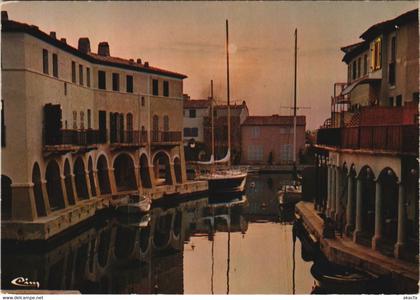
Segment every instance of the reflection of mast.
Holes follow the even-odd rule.
[[[293,266],[292,269],[292,291],[294,295],[295,293],[295,251],[296,237],[294,233],[293,234],[293,245],[292,258],[292,262]]]
[[[228,208],[227,229],[228,229],[228,248],[227,265],[227,294],[229,294],[230,284],[229,280],[230,266],[230,220],[231,222],[230,215],[230,205]]]
[[[212,263],[211,278],[211,293],[213,296],[214,292],[214,239],[213,237],[212,244],[211,255],[212,259]]]

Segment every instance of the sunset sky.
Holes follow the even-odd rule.
[[[101,41],[109,41],[111,55],[126,58],[140,58],[155,66],[186,74],[188,78],[184,82],[184,92],[195,98],[208,97],[211,78],[215,83],[215,94],[219,102],[226,101],[226,66],[224,49],[225,37],[225,19],[229,19],[229,30],[231,46],[231,99],[239,101],[245,100],[252,115],[290,114],[290,109],[283,108],[291,105],[293,100],[293,61],[294,29],[298,27],[298,105],[311,108],[300,111],[307,116],[307,128],[312,129],[319,127],[329,115],[329,104],[334,82],[346,81],[346,65],[341,61],[342,55],[339,47],[357,42],[361,33],[373,24],[395,17],[418,6],[418,2],[396,2],[386,1],[358,2],[323,2],[313,1],[309,2],[120,2],[60,2],[50,3],[42,2],[8,3],[2,5],[2,10],[7,10],[10,19],[36,25],[45,32],[56,31],[58,38],[65,37],[68,43],[77,47],[78,37],[90,37],[92,52],[97,52],[97,44]]]

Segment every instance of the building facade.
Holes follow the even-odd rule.
[[[241,126],[241,146],[242,150],[241,163],[246,164],[291,164],[293,161],[293,140],[294,136],[293,129],[293,116],[285,116],[274,115],[270,116],[249,116]],[[305,134],[306,120],[305,116],[297,116],[296,139],[296,161],[299,162],[299,154],[305,145]]]
[[[317,179],[316,208],[340,224],[340,228],[356,243],[364,245],[392,257],[418,262],[419,219],[418,212],[418,135],[419,72],[418,25],[418,10],[413,10],[395,18],[372,26],[361,35],[362,42],[341,48],[345,53],[343,59],[348,68],[348,82],[335,84],[336,93],[332,98],[332,116],[317,133]]]
[[[182,136],[183,110],[183,80],[185,75],[150,66],[148,62],[111,56],[108,42],[100,42],[97,53],[91,52],[89,38],[80,38],[77,49],[71,46],[63,39],[57,39],[55,31],[48,34],[40,31],[38,27],[9,20],[6,12],[2,13],[2,238],[37,238],[46,239],[92,215],[97,210],[108,205],[110,199],[132,193],[150,193],[162,189],[162,194],[186,182]],[[34,225],[27,228],[24,224]]]

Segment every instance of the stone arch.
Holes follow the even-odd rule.
[[[44,198],[42,190],[42,180],[40,168],[38,163],[36,161],[33,166],[32,173],[32,182],[34,185],[33,189],[34,193],[35,203],[36,208],[38,217],[46,216],[46,210],[44,202]]]
[[[93,157],[89,156],[88,163],[88,168],[89,180],[92,196],[96,196],[96,186],[94,177],[93,164],[92,158]]]
[[[51,211],[57,210],[65,207],[64,200],[63,192],[61,184],[61,175],[58,163],[54,160],[50,160],[47,165],[45,178],[47,182],[47,192]]]
[[[76,181],[76,189],[79,199],[88,199],[89,197],[88,189],[86,179],[86,175],[85,166],[82,158],[78,157],[75,162],[74,165],[74,173]]]
[[[64,180],[65,182],[66,192],[69,204],[75,204],[75,200],[73,186],[73,182],[72,177],[69,160],[67,159],[65,159],[64,168],[64,174],[65,178]]]
[[[133,251],[135,246],[136,236],[136,230],[132,229],[133,228],[119,226],[117,229],[115,241],[115,257],[120,258],[126,258],[130,256]]]
[[[166,152],[162,151],[158,151],[154,156],[153,161],[155,180],[157,185],[171,185],[173,181],[172,180],[171,172],[170,159],[169,155]]]
[[[112,193],[111,192],[109,176],[108,164],[106,156],[103,154],[101,154],[98,159],[97,162],[97,172],[99,184],[100,192],[103,195]]]
[[[384,241],[388,241],[392,244],[396,243],[397,238],[398,214],[398,178],[395,172],[391,168],[387,167],[380,172],[377,180],[380,185],[382,206],[382,219],[381,217],[383,231],[382,235]]]
[[[146,154],[145,153],[141,154],[139,161],[140,165],[140,168],[139,168],[141,183],[143,188],[152,188],[152,185],[150,176],[149,165],[149,161]]]
[[[134,164],[132,157],[126,153],[120,153],[115,159],[113,163],[114,172],[117,189],[119,191],[124,191],[133,190],[137,189]]]
[[[11,178],[7,176],[2,174],[1,177],[1,217],[4,219],[10,219],[12,215],[12,182]]]
[[[182,183],[182,172],[181,161],[179,157],[175,157],[174,160],[174,168],[175,178],[177,183]]]
[[[364,165],[360,170],[358,176],[358,180],[360,181],[362,192],[362,224],[361,243],[366,242],[370,247],[370,242],[367,242],[368,239],[370,241],[374,233],[375,223],[375,175],[369,165]]]

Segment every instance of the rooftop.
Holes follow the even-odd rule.
[[[198,100],[185,100],[184,103],[184,109],[191,109],[208,108],[211,104],[211,100],[205,99],[200,99]]]
[[[56,39],[55,34],[48,34],[40,30],[37,26],[10,20],[6,17],[3,17],[3,15],[8,15],[2,13],[2,26],[2,32],[19,32],[26,33],[63,50],[69,53],[91,62],[91,63],[117,67],[135,71],[163,75],[180,79],[184,79],[188,77],[183,74],[170,71],[155,67],[150,66],[148,62],[136,61],[117,57],[100,55],[89,51],[85,53],[67,44],[66,39]]]
[[[287,116],[274,115],[270,116],[248,116],[244,123],[243,122],[242,126],[293,126],[293,116]],[[306,125],[306,116],[297,116],[297,125],[303,126]]]

